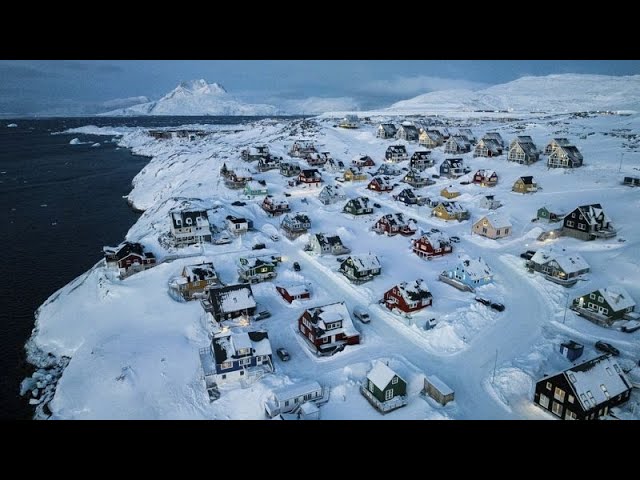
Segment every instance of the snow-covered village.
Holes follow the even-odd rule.
[[[234,125],[183,122],[172,127],[86,126],[55,132],[84,141],[86,136],[113,136],[118,145],[148,159],[124,200],[141,215],[119,244],[96,246],[95,266],[52,295],[37,311],[35,329],[27,347],[30,361],[41,368],[22,383],[40,418],[65,419],[437,420],[494,419],[553,420],[640,419],[640,268],[640,229],[635,220],[640,196],[639,115],[632,110],[590,108],[587,95],[575,111],[547,108],[543,100],[520,109],[466,108],[476,100],[463,99],[461,106],[417,97],[381,110],[328,113],[312,116],[251,119]],[[630,83],[638,92],[638,76]]]

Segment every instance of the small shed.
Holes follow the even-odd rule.
[[[317,404],[312,401],[309,401],[302,404],[299,409],[298,415],[298,419],[303,420],[319,420],[320,416],[320,410]]]
[[[635,177],[625,176],[623,182],[624,185],[631,186],[640,186],[640,179],[639,177]]]
[[[560,353],[568,359],[568,360],[573,362],[583,354],[584,347],[583,345],[572,340],[565,342],[560,345]]]
[[[454,391],[435,375],[425,376],[424,383],[424,393],[432,398],[439,403],[444,406],[449,402],[454,400]]]

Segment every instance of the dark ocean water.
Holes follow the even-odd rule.
[[[0,419],[31,419],[33,411],[26,398],[19,396],[20,381],[32,372],[25,358],[24,346],[34,326],[34,312],[55,291],[93,266],[102,257],[102,245],[117,245],[138,217],[122,197],[129,193],[132,179],[143,167],[149,159],[132,155],[127,149],[117,147],[111,137],[76,134],[50,135],[66,129],[85,125],[159,127],[197,123],[204,124],[237,124],[256,119],[243,117],[138,117],[134,118],[74,118],[30,120],[0,120],[0,223],[0,244],[3,248],[3,264],[0,270],[0,367]],[[70,145],[69,141],[76,137],[91,144]],[[18,128],[6,128],[9,123],[18,123]],[[91,147],[93,142],[99,142],[101,147]]]

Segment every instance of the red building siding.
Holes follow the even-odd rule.
[[[386,292],[385,292],[384,296],[385,306],[390,309],[397,308],[405,313],[410,313],[418,311],[431,305],[432,303],[432,298],[431,298],[418,302],[416,307],[412,308],[406,302],[396,286],[394,287]],[[395,298],[395,302],[391,300]]]
[[[419,256],[423,257],[442,256],[447,254],[452,253],[452,249],[451,244],[443,248],[439,249],[438,253],[429,242],[421,238],[413,241],[413,252]]]

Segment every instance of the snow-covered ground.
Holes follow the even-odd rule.
[[[471,219],[460,223],[431,218],[428,207],[408,207],[392,200],[405,184],[381,195],[365,189],[367,182],[343,183],[347,197],[366,195],[381,206],[371,215],[355,218],[341,212],[344,202],[325,207],[315,198],[319,190],[291,190],[276,170],[257,174],[277,197],[290,190],[292,211],[305,211],[312,220],[312,232],[337,233],[353,253],[375,253],[382,263],[382,274],[363,286],[353,286],[340,273],[334,256],[318,257],[302,251],[309,235],[294,240],[271,241],[266,224],[278,226],[279,219],[267,217],[259,206],[261,199],[247,200],[240,191],[227,189],[219,175],[219,166],[256,168],[240,160],[240,149],[267,142],[273,154],[287,158],[288,148],[297,137],[309,138],[346,164],[357,154],[369,154],[379,167],[388,145],[399,142],[375,138],[376,119],[356,131],[334,128],[335,119],[323,118],[309,129],[299,121],[262,121],[251,124],[212,128],[210,135],[197,141],[152,139],[141,129],[87,126],[70,132],[82,142],[82,134],[120,134],[120,145],[152,159],[135,178],[128,202],[145,212],[127,234],[127,240],[143,242],[161,260],[170,255],[189,255],[119,281],[102,263],[57,292],[39,309],[35,332],[28,346],[32,362],[45,365],[48,355],[72,358],[59,381],[51,404],[52,418],[180,418],[213,419],[264,418],[262,403],[272,389],[290,382],[316,380],[330,389],[330,402],[321,408],[321,419],[550,419],[531,403],[535,382],[544,374],[566,369],[570,364],[558,353],[559,343],[570,338],[585,344],[584,360],[595,356],[594,342],[601,338],[622,350],[621,363],[629,368],[640,358],[640,332],[629,334],[599,327],[564,309],[568,299],[609,284],[621,285],[640,302],[640,228],[634,218],[640,203],[640,189],[621,186],[623,175],[640,175],[640,156],[633,135],[639,134],[640,116],[577,117],[568,115],[548,120],[527,119],[509,123],[471,120],[464,121],[479,139],[485,131],[497,129],[508,143],[515,135],[530,135],[541,150],[554,135],[572,139],[584,155],[585,165],[577,170],[548,170],[543,160],[529,167],[506,162],[506,156],[490,159],[462,155],[473,172],[457,181],[438,178],[435,185],[418,189],[422,195],[437,196],[442,188],[452,184],[463,193],[457,200],[471,212]],[[198,349],[208,346],[210,331],[198,302],[178,303],[167,292],[167,283],[184,265],[211,260],[224,283],[236,282],[235,259],[260,241],[284,256],[276,281],[310,282],[313,299],[288,305],[276,293],[274,283],[260,283],[253,288],[259,306],[271,310],[272,316],[257,325],[268,330],[273,348],[284,347],[292,354],[289,363],[275,358],[276,371],[246,389],[225,385],[220,399],[210,404],[200,369]],[[600,203],[619,231],[617,238],[587,242],[561,237],[554,246],[581,253],[592,268],[589,278],[568,289],[526,272],[519,253],[542,246],[535,237],[553,225],[530,222],[542,204],[567,210],[587,203]],[[350,309],[359,304],[369,307],[373,321],[367,325],[354,321],[362,336],[362,344],[321,360],[309,352],[296,330],[296,320],[305,307],[318,305],[344,300]],[[167,250],[159,238],[169,230],[168,210],[185,204],[216,210],[218,218],[230,214],[253,219],[256,230],[228,244]],[[410,252],[411,238],[379,236],[369,229],[382,213],[402,212],[417,220],[418,227],[426,231],[434,227],[461,238],[451,255],[425,262]],[[382,417],[357,390],[374,360],[385,359],[408,383],[409,405]],[[436,281],[440,271],[455,266],[459,252],[483,258],[495,272],[495,282],[477,289],[477,294],[505,304],[506,310],[499,313],[473,300],[475,295]],[[385,291],[400,282],[424,278],[434,296],[433,306],[408,319],[393,314],[377,303]],[[485,194],[493,194],[505,205],[498,211],[511,219],[514,235],[497,241],[471,234],[471,224],[488,212],[477,205]],[[424,375],[435,374],[455,390],[456,401],[443,408],[419,395]],[[495,188],[458,184],[481,168],[497,170],[499,181]],[[543,190],[529,196],[511,193],[511,185],[521,175],[533,175]],[[637,392],[622,409],[624,418],[633,418],[639,398]],[[432,152],[437,167],[445,157],[441,147]],[[439,323],[427,332],[423,324],[434,316]],[[331,184],[337,174],[323,173],[324,181]],[[295,260],[302,266],[300,273],[289,268]],[[246,206],[231,206],[236,199],[246,202]],[[418,144],[407,144],[410,155]]]

